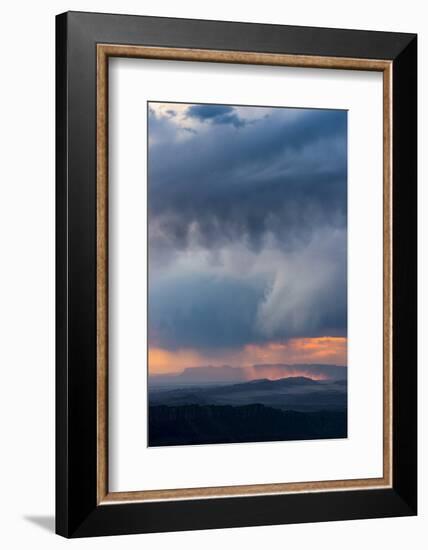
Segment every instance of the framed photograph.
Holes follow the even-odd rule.
[[[415,515],[417,510],[416,273],[416,98],[417,38],[409,34],[70,12],[57,16],[57,303],[56,518],[58,535],[74,537]]]

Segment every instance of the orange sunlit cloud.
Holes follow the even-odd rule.
[[[292,339],[284,343],[270,343],[262,345],[250,344],[239,350],[227,352],[217,356],[207,356],[191,349],[178,350],[173,352],[159,348],[149,347],[149,368],[150,374],[159,374],[179,372],[188,367],[209,366],[221,366],[225,365],[250,367],[255,364],[307,364],[311,363],[341,365],[347,365],[347,337],[319,337],[317,338],[300,338]],[[269,377],[275,378],[276,373],[272,372]],[[295,375],[302,374],[301,369]]]
[[[178,350],[174,352],[159,348],[150,347],[148,357],[150,374],[162,374],[182,371],[186,367],[200,366],[213,363],[212,361],[206,362],[201,354],[193,350]]]

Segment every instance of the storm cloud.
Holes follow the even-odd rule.
[[[201,121],[209,121],[215,124],[231,124],[236,128],[244,126],[247,123],[237,115],[236,111],[233,107],[224,105],[216,105],[209,104],[205,105],[193,105],[188,108],[187,113],[187,117],[193,117]]]
[[[282,342],[291,338],[346,334],[347,303],[346,268],[347,213],[347,114],[343,111],[275,108],[253,110],[221,105],[189,105],[179,111],[175,104],[165,104],[162,111],[152,102],[149,109],[148,205],[149,221],[149,338],[151,344],[166,349],[193,348],[213,351],[244,346],[249,343]]]

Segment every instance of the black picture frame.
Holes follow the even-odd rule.
[[[56,533],[66,537],[77,537],[326,521],[415,515],[417,511],[417,258],[417,35],[409,34],[164,18],[69,12],[56,17],[56,309]],[[96,280],[97,266],[96,183],[97,161],[96,48],[99,43],[316,56],[327,56],[392,61],[392,275],[392,327],[393,475],[391,488],[310,492],[256,496],[97,504],[97,347]]]

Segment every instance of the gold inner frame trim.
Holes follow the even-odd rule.
[[[175,499],[236,497],[253,495],[384,488],[392,486],[392,420],[393,416],[392,389],[392,62],[383,60],[370,60],[355,58],[346,58],[195,49],[98,44],[97,49],[97,259],[97,502],[101,506],[113,503],[137,502]],[[109,57],[120,57],[209,62],[352,70],[374,71],[383,72],[383,476],[378,478],[263,484],[232,486],[119,492],[109,492],[108,483],[108,61]]]

